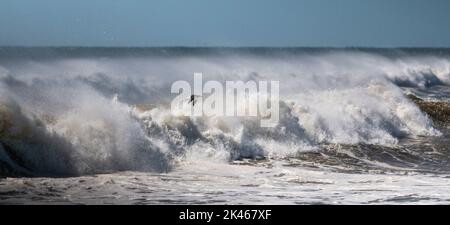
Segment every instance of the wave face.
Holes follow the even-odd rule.
[[[0,52],[0,172],[7,175],[46,176],[78,175],[127,170],[167,172],[179,163],[193,161],[210,161],[225,162],[247,158],[255,159],[297,157],[307,152],[316,151],[331,144],[348,145],[374,145],[394,148],[404,139],[425,136],[438,136],[442,134],[427,115],[403,93],[407,90],[420,93],[450,85],[450,54],[445,50],[374,50],[352,49],[202,49],[168,48],[147,49],[45,48],[2,48]],[[217,80],[223,82],[227,80],[280,80],[280,121],[274,128],[260,128],[258,118],[234,117],[185,117],[171,115],[168,104],[174,96],[170,94],[171,83],[178,80],[192,81],[194,72],[202,72],[204,80]]]

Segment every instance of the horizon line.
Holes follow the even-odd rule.
[[[48,45],[0,45],[0,48],[112,48],[149,48],[231,48],[229,49],[236,48],[234,49],[243,48],[258,48],[263,49],[280,48],[287,49],[310,48],[345,49],[450,49],[450,46],[219,46],[221,45],[211,46],[181,45],[172,45],[150,46],[100,46],[78,45],[58,45],[52,46]]]

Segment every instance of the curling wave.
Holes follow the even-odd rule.
[[[269,54],[256,51],[219,50],[199,51],[153,49],[131,55],[118,52],[101,52],[93,55],[90,49],[87,53],[58,50],[50,51],[41,60],[29,56],[37,53],[28,53],[24,56],[14,54],[10,57],[0,54],[0,173],[4,175],[58,176],[100,173],[124,170],[155,171],[160,172],[169,171],[178,163],[206,160],[225,162],[247,158],[257,159],[283,157],[297,157],[305,152],[317,151],[327,144],[397,146],[402,139],[422,136],[438,136],[442,133],[435,128],[428,114],[423,112],[412,100],[406,97],[402,88],[407,87],[423,91],[434,86],[450,85],[450,60],[447,56],[428,54],[411,54],[389,55],[363,51],[337,50],[322,52],[270,50]],[[193,72],[202,72],[206,79],[223,81],[228,80],[280,80],[280,119],[278,125],[272,128],[261,128],[257,117],[187,117],[171,115],[168,103],[173,97],[170,93],[170,85],[177,80],[190,80]],[[24,49],[6,49],[7,53]]]

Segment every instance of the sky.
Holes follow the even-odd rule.
[[[450,47],[450,0],[444,0],[38,0],[0,0],[0,46],[111,46],[120,47],[185,46],[234,46],[309,47]]]

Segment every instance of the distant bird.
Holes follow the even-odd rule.
[[[192,95],[191,94],[190,99],[188,103],[192,103],[192,106],[194,106],[196,102],[196,97],[202,97],[198,95]]]

